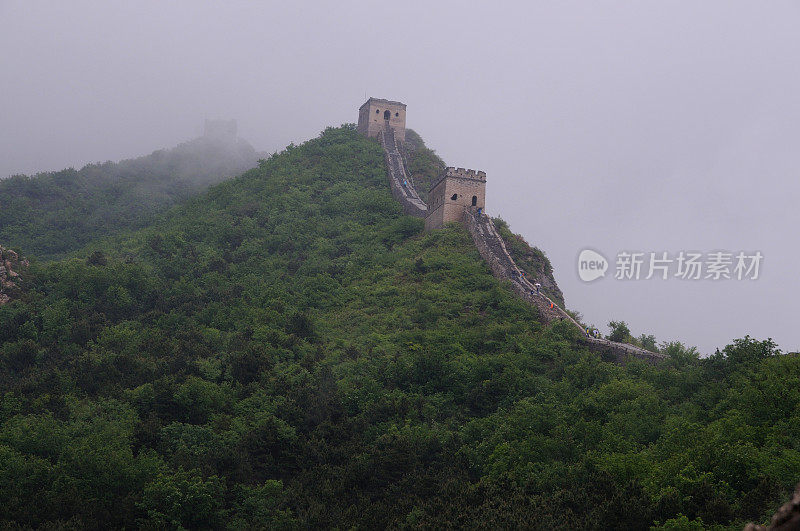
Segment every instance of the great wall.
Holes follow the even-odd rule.
[[[508,281],[512,290],[522,299],[536,307],[544,323],[566,320],[580,329],[582,336],[581,343],[592,351],[600,354],[603,359],[623,363],[633,357],[653,364],[665,359],[664,355],[646,350],[629,344],[616,342],[587,335],[582,325],[538,288],[535,283],[547,283],[545,279],[528,280],[510,254],[491,217],[484,212],[486,173],[479,171],[449,167],[431,189],[429,196],[430,206],[422,200],[414,187],[402,147],[405,137],[405,104],[371,97],[359,110],[358,130],[364,135],[377,138],[383,148],[392,195],[400,203],[405,214],[425,219],[427,230],[442,228],[447,222],[458,221],[464,224],[472,238],[480,255],[487,264],[495,277]],[[0,247],[0,306],[11,301],[17,293],[18,269],[27,267],[28,262],[19,258],[14,251]],[[210,124],[229,129],[235,127],[235,123]]]
[[[511,289],[525,301],[535,306],[545,323],[566,320],[580,329],[582,336],[581,343],[607,361],[624,363],[631,359],[639,359],[654,364],[664,360],[666,356],[636,346],[587,335],[583,326],[567,312],[548,297],[524,275],[510,254],[491,217],[484,213],[486,173],[478,171],[449,167],[433,187],[429,196],[430,206],[420,199],[408,171],[402,149],[398,144],[405,136],[405,104],[383,99],[371,98],[359,108],[358,130],[364,135],[377,138],[384,150],[388,176],[393,197],[401,204],[405,214],[426,219],[426,230],[441,228],[449,221],[460,221],[465,225],[482,257],[495,277],[509,281]]]
[[[401,203],[405,214],[417,217],[426,218],[428,211],[428,207],[419,197],[408,176],[407,165],[403,156],[397,146],[394,130],[380,131],[379,138],[384,150],[386,164],[389,171],[390,186],[393,197]]]

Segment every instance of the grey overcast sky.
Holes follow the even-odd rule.
[[[487,171],[487,209],[548,254],[569,306],[603,329],[610,319],[626,319],[635,335],[643,332],[697,346],[706,354],[740,336],[773,337],[785,351],[800,347],[797,305],[800,252],[797,239],[800,154],[800,2],[683,1],[421,2],[303,2],[99,1],[41,2],[0,0],[0,177],[141,155],[197,136],[203,117],[237,118],[240,134],[258,149],[272,151],[316,136],[325,126],[357,121],[357,109],[367,95],[406,102],[409,123],[448,164]],[[760,278],[754,281],[614,280],[615,255],[621,251],[762,251]],[[585,284],[577,276],[577,254],[586,246],[598,250],[612,262],[606,278]]]

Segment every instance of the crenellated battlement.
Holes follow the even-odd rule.
[[[486,182],[486,174],[484,171],[460,168],[451,167],[447,167],[445,171],[445,177],[458,177],[474,179],[480,180]]]

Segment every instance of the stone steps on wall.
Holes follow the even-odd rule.
[[[406,171],[401,154],[398,148],[394,132],[390,127],[379,134],[379,140],[383,146],[393,197],[401,203],[404,213],[410,215],[424,219],[427,215],[428,209],[426,204],[421,199],[416,191],[410,178]]]
[[[508,251],[491,218],[483,213],[478,213],[476,209],[467,208],[465,214],[466,225],[482,257],[487,263],[495,276],[510,281],[512,289],[523,299],[537,307],[542,318],[547,323],[566,320],[580,329],[582,334],[585,334],[584,327],[567,312],[542,293],[537,293],[534,285],[524,277]],[[580,341],[591,350],[605,356],[610,356],[615,361],[623,363],[631,358],[643,360],[650,363],[658,363],[667,357],[632,345],[587,336]]]

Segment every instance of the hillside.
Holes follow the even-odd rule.
[[[442,173],[446,166],[443,160],[431,149],[426,146],[424,141],[418,133],[410,129],[406,129],[404,146],[405,150],[405,155],[408,167],[408,172],[412,179],[418,193],[423,201],[428,202],[428,193],[430,189]]]
[[[171,149],[155,151],[150,155],[124,161],[90,164],[79,170],[69,169],[63,171],[40,173],[32,176],[18,175],[0,181],[0,197],[4,206],[0,209],[0,242],[17,249],[27,255],[47,259],[61,257],[93,240],[119,232],[143,227],[152,222],[155,214],[214,184],[256,166],[258,156],[254,149],[243,139],[202,136]]]
[[[747,521],[765,521],[788,496],[800,475],[800,357],[781,355],[771,340],[738,339],[711,358],[700,359],[678,342],[663,346],[670,359],[660,365],[608,363],[579,346],[577,328],[566,322],[543,326],[536,311],[491,275],[463,226],[423,234],[421,220],[404,215],[389,193],[381,147],[346,125],[272,156],[239,177],[214,186],[165,213],[154,225],[100,242],[71,259],[30,265],[20,299],[0,307],[0,526],[246,528],[450,527],[635,528],[705,525],[740,527]],[[512,253],[546,271],[547,259],[516,240]]]

